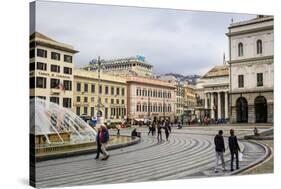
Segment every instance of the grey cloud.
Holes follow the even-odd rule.
[[[73,45],[79,52],[75,57],[75,61],[76,67],[80,67],[86,64],[93,58],[100,56],[105,59],[133,56],[138,54],[146,56],[147,61],[153,64],[155,73],[162,73],[173,72],[181,74],[205,74],[203,72],[218,64],[222,64],[223,51],[227,56],[228,46],[225,34],[232,17],[236,21],[250,19],[255,15],[208,12],[198,11],[189,11],[164,9],[110,6],[72,3],[66,3],[37,1],[36,30],[58,41]]]

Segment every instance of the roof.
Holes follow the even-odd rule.
[[[257,15],[258,16],[254,18],[249,20],[238,22],[230,24],[229,28],[239,27],[242,26],[247,25],[254,24],[262,22],[269,21],[273,20],[273,16]]]
[[[229,74],[229,66],[227,65],[219,65],[221,66],[216,66],[214,67],[210,70],[204,75],[203,74],[202,78],[219,77],[224,76],[228,76]]]
[[[72,53],[76,53],[79,51],[75,50],[74,50],[73,46],[63,43],[56,41],[50,38],[43,34],[38,32],[34,32],[34,33],[30,35],[30,41],[31,45],[33,43],[35,46],[38,45],[47,47],[59,50],[61,50]]]
[[[34,33],[30,35],[30,40],[34,39],[35,38],[41,38],[42,39],[51,41],[55,42],[59,43],[58,42],[50,38],[45,35],[43,35],[43,34],[38,32],[34,32]]]

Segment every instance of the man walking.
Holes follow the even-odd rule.
[[[236,169],[239,169],[239,164],[238,151],[240,151],[240,148],[238,143],[237,138],[234,134],[234,130],[232,128],[230,131],[229,143],[229,147],[231,154],[231,171],[235,170],[233,168],[234,155],[235,155],[236,161]]]
[[[219,160],[221,160],[222,165],[223,169],[223,171],[227,170],[225,169],[224,154],[223,154],[225,151],[224,139],[222,135],[223,135],[223,131],[221,130],[220,129],[217,135],[216,135],[214,139],[216,155],[216,166],[214,170],[217,174],[218,171],[217,168],[219,164]]]

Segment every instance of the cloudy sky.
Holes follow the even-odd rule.
[[[79,51],[75,56],[74,61],[77,68],[87,64],[90,60],[99,56],[103,59],[109,59],[141,55],[145,56],[146,60],[154,66],[154,72],[159,74],[168,73],[177,73],[185,75],[190,74],[203,74],[215,65],[220,65],[223,61],[223,52],[228,59],[228,40],[225,34],[232,18],[236,22],[253,18],[256,15],[242,14],[236,14],[196,11],[165,9],[111,6],[88,4],[70,3],[37,1],[36,10],[36,31],[40,32],[57,41],[73,45],[75,49]]]

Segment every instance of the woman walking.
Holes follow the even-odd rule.
[[[100,138],[101,146],[101,150],[104,156],[101,160],[107,160],[109,157],[110,156],[106,149],[107,142],[109,141],[109,132],[107,128],[103,125],[101,127],[101,131],[99,135],[100,136],[99,140]]]
[[[170,124],[168,120],[167,119],[164,123],[164,127],[166,139],[167,143],[169,139],[169,134],[171,133],[171,129]]]

